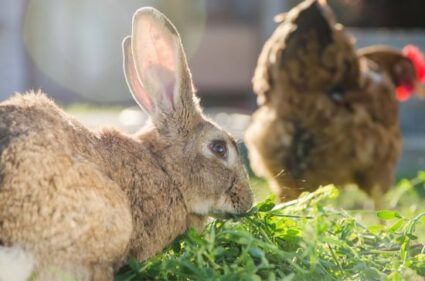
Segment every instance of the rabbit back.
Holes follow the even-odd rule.
[[[43,272],[44,267],[65,268],[67,264],[81,265],[69,267],[82,271],[93,265],[110,265],[125,259],[132,231],[132,219],[126,195],[115,182],[105,175],[96,163],[82,153],[78,153],[80,144],[85,142],[88,150],[95,144],[89,141],[97,137],[74,120],[69,118],[49,100],[39,93],[15,97],[0,105],[0,240],[6,245],[16,245],[28,251],[34,256],[36,271]]]

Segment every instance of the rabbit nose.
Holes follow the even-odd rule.
[[[249,184],[247,185],[240,190],[243,192],[241,192],[239,200],[238,213],[240,214],[248,212],[251,208],[253,204],[253,194]]]

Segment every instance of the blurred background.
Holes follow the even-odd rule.
[[[251,80],[259,53],[265,41],[276,27],[273,18],[276,14],[288,10],[301,1],[289,0],[126,0],[121,1],[103,0],[0,0],[0,99],[3,100],[17,92],[22,92],[29,89],[41,89],[87,125],[93,127],[106,125],[120,127],[132,133],[143,123],[145,116],[134,104],[123,77],[122,66],[121,41],[131,31],[131,17],[135,10],[143,6],[155,6],[167,15],[180,31],[198,93],[207,113],[233,132],[238,138],[242,138],[243,132],[249,121],[249,116],[255,109],[255,99],[251,87]],[[384,44],[399,48],[407,44],[415,44],[425,51],[425,0],[328,0],[338,19],[357,38],[356,47],[362,47],[374,44]],[[401,123],[404,140],[404,148],[398,171],[398,176],[414,176],[419,169],[425,170],[425,103],[413,98],[401,105]]]

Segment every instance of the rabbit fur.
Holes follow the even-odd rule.
[[[148,122],[136,135],[127,135],[114,129],[89,130],[59,108],[41,92],[14,96],[0,104],[0,244],[10,252],[19,249],[32,258],[31,280],[112,280],[114,272],[132,255],[140,262],[157,253],[190,227],[202,228],[208,215],[242,214],[251,208],[253,198],[248,179],[234,139],[225,131],[204,117],[194,92],[191,76],[179,35],[171,22],[154,8],[143,8],[134,13],[132,35],[123,40],[124,68],[127,82],[135,101],[151,116]],[[217,141],[221,147],[217,151]]]

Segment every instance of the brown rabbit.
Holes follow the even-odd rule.
[[[31,275],[32,280],[112,280],[114,270],[125,262],[128,256],[133,256],[142,261],[160,251],[191,226],[201,228],[207,216],[245,213],[251,207],[253,199],[246,172],[243,167],[235,141],[229,134],[203,116],[194,89],[179,35],[172,23],[154,8],[142,8],[134,14],[132,35],[123,40],[124,66],[127,82],[136,101],[150,116],[150,122],[133,137],[112,129],[93,132],[61,110],[42,93],[18,95],[0,104],[0,242],[0,262],[7,260],[14,265],[14,259],[26,263],[26,278]],[[15,280],[13,276],[23,275],[22,271],[15,274],[0,271],[0,280]]]

